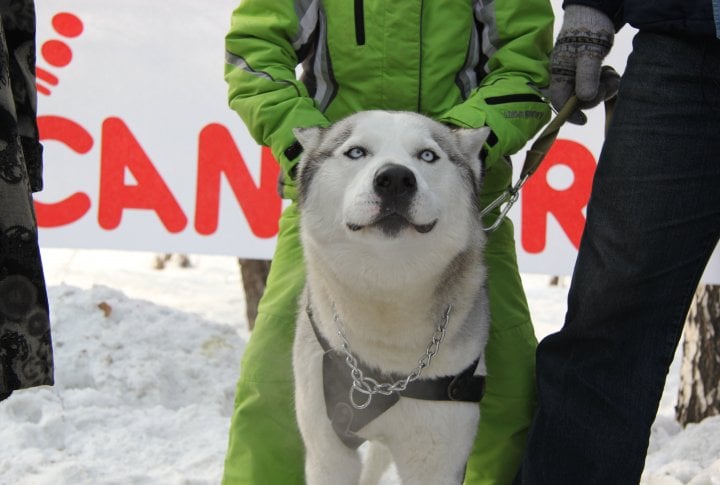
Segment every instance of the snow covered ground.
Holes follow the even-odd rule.
[[[43,254],[50,299],[56,367],[56,386],[19,391],[0,405],[0,485],[157,484],[217,484],[220,480],[239,361],[249,336],[237,262],[230,256],[191,256],[193,267],[184,269],[171,262],[164,271],[154,270],[152,253],[58,249],[46,249]],[[720,416],[682,430],[672,419],[678,383],[677,359],[669,376],[659,415],[653,429],[643,485],[720,485]],[[539,338],[558,329],[562,322],[567,286],[549,287],[547,276],[525,275],[524,279]],[[391,473],[384,482],[388,485],[399,483]]]

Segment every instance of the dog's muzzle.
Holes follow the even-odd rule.
[[[420,233],[428,233],[434,228],[436,221],[426,224],[416,224],[412,221],[411,212],[412,203],[418,191],[417,180],[414,173],[408,168],[398,164],[388,163],[379,168],[373,179],[373,190],[380,200],[380,207],[377,218],[371,223],[384,232],[387,236],[394,237],[404,228],[410,226]],[[365,227],[360,225],[349,225],[350,230],[357,231]]]
[[[414,220],[413,215],[414,204],[418,191],[418,184],[414,172],[405,166],[394,163],[386,163],[377,170],[373,177],[373,191],[377,197],[377,215],[370,221],[363,224],[350,222],[346,225],[351,231],[356,232],[371,226],[380,229],[387,237],[396,237],[402,229],[411,227],[419,233],[424,234],[430,232],[436,225],[437,219],[433,220],[428,223],[420,223]]]

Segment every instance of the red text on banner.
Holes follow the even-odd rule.
[[[280,168],[267,147],[261,150],[260,183],[255,183],[239,150],[227,128],[218,124],[210,124],[201,130],[198,143],[196,180],[195,229],[200,235],[211,235],[217,231],[220,208],[221,176],[225,176],[253,234],[260,238],[270,238],[277,234],[282,202],[277,192],[277,179]],[[124,121],[112,116],[103,122],[101,134],[100,167],[97,221],[103,230],[116,230],[122,223],[123,212],[127,209],[151,211],[155,213],[165,229],[172,234],[186,230],[188,219],[172,190]],[[68,226],[82,219],[91,209],[93,201],[86,191],[76,191],[67,197],[54,202],[35,201],[38,226],[44,228]],[[59,142],[80,155],[87,155],[95,145],[91,134],[78,123],[64,117],[47,115],[38,117],[41,142]],[[126,183],[125,174],[131,173],[134,183]],[[188,160],[187,167],[194,166]]]
[[[558,139],[550,149],[541,165],[525,184],[521,192],[522,197],[521,212],[521,241],[523,249],[528,253],[535,254],[543,252],[546,247],[548,216],[553,215],[575,248],[578,248],[585,222],[584,210],[590,193],[596,162],[591,152],[581,144],[570,140]],[[573,181],[567,188],[560,190],[553,188],[548,182],[548,171],[559,165],[563,165],[570,169],[573,175]]]

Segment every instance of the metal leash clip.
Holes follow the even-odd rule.
[[[489,227],[483,227],[484,231],[489,233],[497,229],[519,197],[519,192],[521,188],[529,178],[538,168],[555,141],[561,127],[577,109],[579,101],[576,95],[572,95],[565,104],[537,138],[526,153],[526,158],[517,183],[507,189],[497,198],[481,211],[481,216],[484,217],[501,205],[505,204],[496,220]],[[613,114],[616,97],[616,92],[612,91],[604,101],[605,109],[605,132],[606,134]],[[601,76],[611,77],[620,75],[610,66],[603,66]]]
[[[519,192],[521,188],[529,178],[538,168],[557,137],[560,128],[577,108],[578,102],[577,96],[572,95],[563,107],[537,138],[527,152],[524,164],[517,182],[506,190],[497,198],[481,211],[481,216],[484,217],[501,205],[505,204],[496,220],[489,227],[483,227],[484,232],[491,232],[497,229],[519,197]]]
[[[516,184],[509,188],[487,206],[481,211],[481,217],[484,217],[498,207],[505,204],[496,220],[489,227],[481,227],[486,232],[493,232],[503,221],[514,204],[518,199],[520,190],[529,177],[529,174],[520,178]]]

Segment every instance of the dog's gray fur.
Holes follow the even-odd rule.
[[[382,372],[409,375],[423,355],[448,305],[452,305],[445,338],[438,352],[423,373],[423,377],[457,375],[480,356],[476,374],[485,375],[484,351],[489,325],[485,270],[482,259],[485,240],[478,203],[482,173],[479,155],[489,129],[452,129],[421,115],[402,112],[370,111],[355,114],[329,127],[298,129],[295,133],[304,149],[297,176],[298,182],[301,236],[307,271],[306,287],[299,308],[293,358],[298,423],[306,446],[306,479],[308,484],[352,484],[361,481],[361,461],[358,453],[342,444],[327,419],[323,392],[322,349],[311,327],[306,308],[311,307],[318,330],[334,349],[343,345],[334,319],[341,321],[353,356]],[[356,434],[376,445],[383,444],[392,457],[404,484],[460,484],[478,424],[479,407],[476,403],[403,399]],[[382,471],[365,470],[361,483],[371,483]]]

